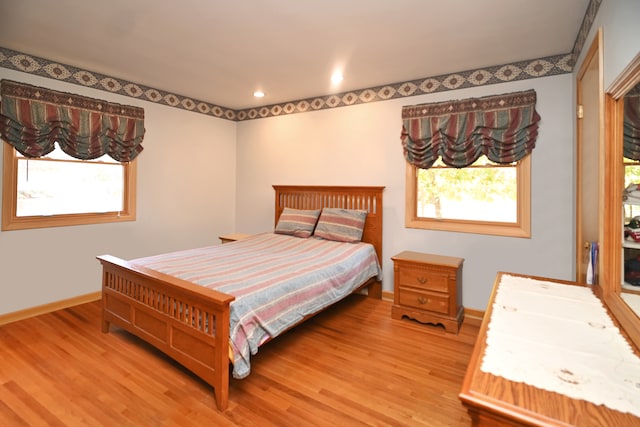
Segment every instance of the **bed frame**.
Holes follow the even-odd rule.
[[[229,379],[229,307],[234,297],[129,262],[110,255],[97,256],[102,265],[102,332],[108,333],[112,324],[129,332],[154,346],[184,366],[213,387],[218,409],[223,411],[228,407]],[[300,186],[273,186],[275,190],[275,220],[276,224],[284,207],[299,209],[318,209],[326,207],[368,210],[362,241],[374,244],[378,257],[382,263],[382,194],[384,187]],[[372,277],[358,291],[368,286],[368,296],[381,298],[381,283]]]

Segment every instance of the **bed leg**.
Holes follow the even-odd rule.
[[[221,387],[214,390],[214,391],[216,402],[217,407],[220,412],[225,411],[228,407],[228,390],[222,390],[223,387]]]
[[[103,285],[102,306],[102,310],[101,315],[102,319],[101,323],[102,323],[101,327],[103,333],[109,333],[110,327],[110,323],[107,319],[106,313],[107,311],[106,300],[106,296],[104,293],[104,283]]]
[[[382,297],[382,285],[380,281],[377,281],[368,286],[368,290],[367,295],[372,298],[381,299]]]

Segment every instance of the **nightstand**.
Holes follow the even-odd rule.
[[[236,241],[245,239],[251,236],[251,234],[239,233],[233,233],[231,234],[230,234],[219,236],[219,238],[222,244],[223,244]]]
[[[409,251],[404,251],[391,258],[394,264],[394,303],[392,307],[392,318],[399,319],[405,316],[423,323],[442,324],[447,332],[458,334],[460,325],[463,319],[463,308],[461,304],[462,290],[462,269],[463,259],[454,257],[435,255]]]

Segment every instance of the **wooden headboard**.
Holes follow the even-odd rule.
[[[383,201],[382,194],[385,187],[363,186],[300,186],[274,185],[275,193],[275,225],[285,207],[297,209],[322,209],[322,207],[364,210],[368,212],[364,228],[362,241],[372,244],[375,248],[380,263],[383,263],[382,252],[382,225]]]

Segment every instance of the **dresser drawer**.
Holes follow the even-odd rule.
[[[446,314],[448,313],[449,296],[444,295],[439,295],[427,292],[423,292],[405,288],[401,288],[399,294],[399,301],[400,305]]]
[[[422,268],[411,267],[407,266],[402,266],[399,270],[399,286],[407,286],[422,289],[440,292],[448,292],[449,279],[448,276],[434,273]]]

